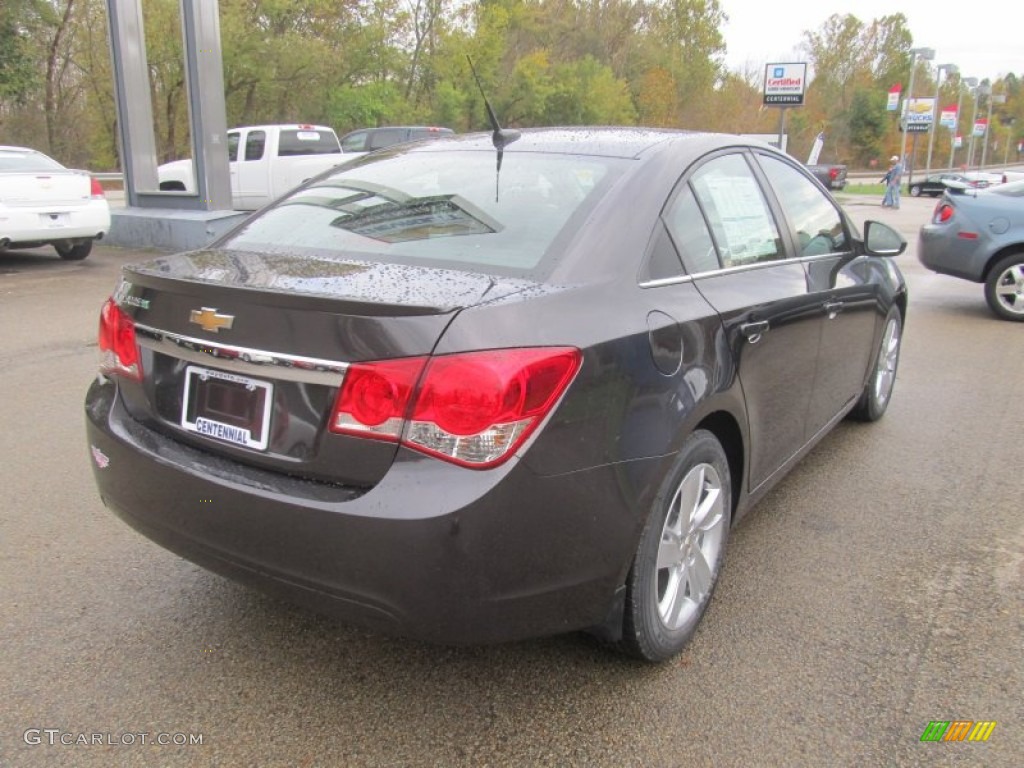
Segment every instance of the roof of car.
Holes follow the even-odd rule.
[[[617,157],[635,157],[657,145],[680,141],[712,146],[760,144],[737,136],[667,129],[619,127],[561,127],[522,129],[520,138],[504,146],[507,152],[545,152]],[[494,149],[490,132],[450,136],[427,143],[417,144],[413,150],[419,152],[442,151],[446,149]]]

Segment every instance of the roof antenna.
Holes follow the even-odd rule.
[[[471,57],[467,53],[466,57],[473,75],[484,101],[492,131],[492,142],[497,152],[496,175],[496,203],[498,199],[498,184],[505,146],[512,143],[520,138],[521,134],[518,130],[502,128],[499,123],[495,113],[487,97],[481,82],[475,70]]]

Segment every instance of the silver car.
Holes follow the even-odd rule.
[[[918,258],[925,267],[936,272],[984,284],[986,301],[996,315],[1007,320],[1024,321],[1024,180],[981,190],[948,190],[937,204],[930,223],[924,225],[919,232]]]

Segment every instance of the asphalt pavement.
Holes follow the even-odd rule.
[[[1024,325],[998,321],[987,311],[980,286],[928,273],[915,260],[916,233],[935,201],[905,198],[901,210],[882,209],[874,199],[848,198],[847,207],[857,221],[872,217],[895,224],[912,243],[898,261],[910,282],[910,308],[895,393],[886,417],[875,425],[844,423],[822,442],[734,532],[715,600],[689,649],[670,664],[649,667],[621,658],[584,636],[574,635],[493,647],[445,648],[373,635],[291,607],[199,569],[140,537],[106,510],[95,492],[84,435],[82,401],[96,367],[96,317],[123,263],[147,254],[99,246],[84,263],[63,263],[48,250],[0,255],[0,493],[0,608],[4,624],[0,644],[0,766],[657,766],[1020,766],[1024,752],[1024,532],[1020,401],[1024,379]],[[996,721],[987,743],[920,741],[929,721]]]

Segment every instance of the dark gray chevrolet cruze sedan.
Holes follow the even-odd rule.
[[[842,417],[880,418],[892,393],[907,302],[906,286],[892,259],[906,243],[883,223],[866,222],[863,235],[825,190],[787,155],[733,136],[632,129],[544,129],[506,140],[485,133],[396,148],[338,166],[258,213],[208,248],[130,266],[100,315],[100,372],[85,400],[94,473],[104,502],[145,536],[197,563],[361,625],[445,643],[480,643],[588,629],[646,660],[666,660],[694,634],[719,575],[731,525]]]

